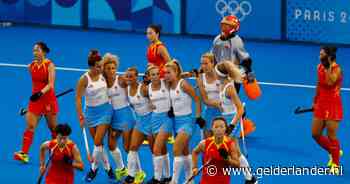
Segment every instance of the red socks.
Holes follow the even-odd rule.
[[[338,140],[337,139],[331,140],[333,139],[329,139],[331,143],[330,150],[330,152],[332,156],[333,163],[334,163],[339,166],[340,158],[340,145]]]
[[[331,142],[329,138],[325,136],[318,136],[320,137],[316,140],[319,145],[328,152],[330,153],[330,150]]]
[[[325,136],[321,136],[317,139],[317,143],[324,149],[332,155],[332,159],[335,164],[339,165],[340,155],[340,145],[338,140],[336,139],[333,140]]]
[[[34,132],[27,130],[26,130],[23,135],[22,151],[23,153],[28,154],[30,147],[33,141]]]

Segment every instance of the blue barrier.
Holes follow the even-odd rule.
[[[350,1],[348,0],[337,1],[327,0],[314,0],[310,1],[300,0],[287,0],[287,39],[297,41],[329,42],[333,43],[350,44]]]
[[[0,2],[0,20],[10,21],[24,23],[35,23],[49,25],[62,25],[77,26],[81,26],[81,14],[82,0],[5,0]]]
[[[220,33],[219,23],[223,16],[231,14],[235,15],[241,20],[241,28],[240,33],[243,37],[256,38],[281,39],[281,0],[268,0],[264,1],[260,0],[210,0],[204,2],[198,3],[198,1],[187,1],[186,12],[186,31],[190,34],[197,34],[214,35]]]
[[[239,34],[245,38],[299,41],[329,43],[350,44],[350,0],[335,1],[329,0],[207,0],[203,1],[191,0],[94,0],[89,1],[81,0],[2,0],[0,4],[0,21],[10,21],[18,23],[35,23],[46,25],[55,25],[74,26],[86,28],[102,28],[131,31],[144,31],[147,26],[152,23],[161,24],[164,32],[168,33],[198,35],[217,35],[220,31],[219,22],[224,15],[235,14],[241,21],[241,28]]]
[[[181,0],[132,0],[134,1],[126,0],[122,0],[118,1],[114,0],[96,0],[94,1],[89,1],[89,15],[88,19],[89,23],[89,27],[98,28],[108,28],[120,30],[145,31],[148,25],[153,23],[162,25],[162,31],[169,33],[180,33],[181,28],[181,24],[180,20],[181,16]]]

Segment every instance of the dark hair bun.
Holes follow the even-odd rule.
[[[90,50],[88,57],[88,65],[91,66],[95,66],[95,63],[101,60],[102,60],[102,58],[98,50],[97,49],[94,49]]]

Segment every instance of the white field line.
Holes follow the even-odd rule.
[[[293,84],[287,83],[282,83],[264,82],[259,82],[260,85],[274,86],[285,87],[303,88],[309,88],[313,89],[316,87],[313,85]],[[56,70],[69,71],[80,72],[84,72],[89,71],[86,69],[77,68],[65,67],[60,67],[56,66]],[[23,68],[27,68],[27,65],[21,64],[2,63],[1,64],[0,62],[0,67],[12,67]],[[350,88],[341,88],[342,91],[350,91]],[[122,74],[125,72],[118,72],[118,74]],[[138,75],[142,76],[145,74],[141,73]]]

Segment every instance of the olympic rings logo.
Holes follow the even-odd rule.
[[[216,3],[215,7],[217,12],[218,13],[223,17],[227,16],[228,15],[234,15],[241,21],[243,21],[247,15],[248,17],[252,11],[252,6],[250,2],[248,1],[243,1],[239,3],[237,0],[217,0]]]

